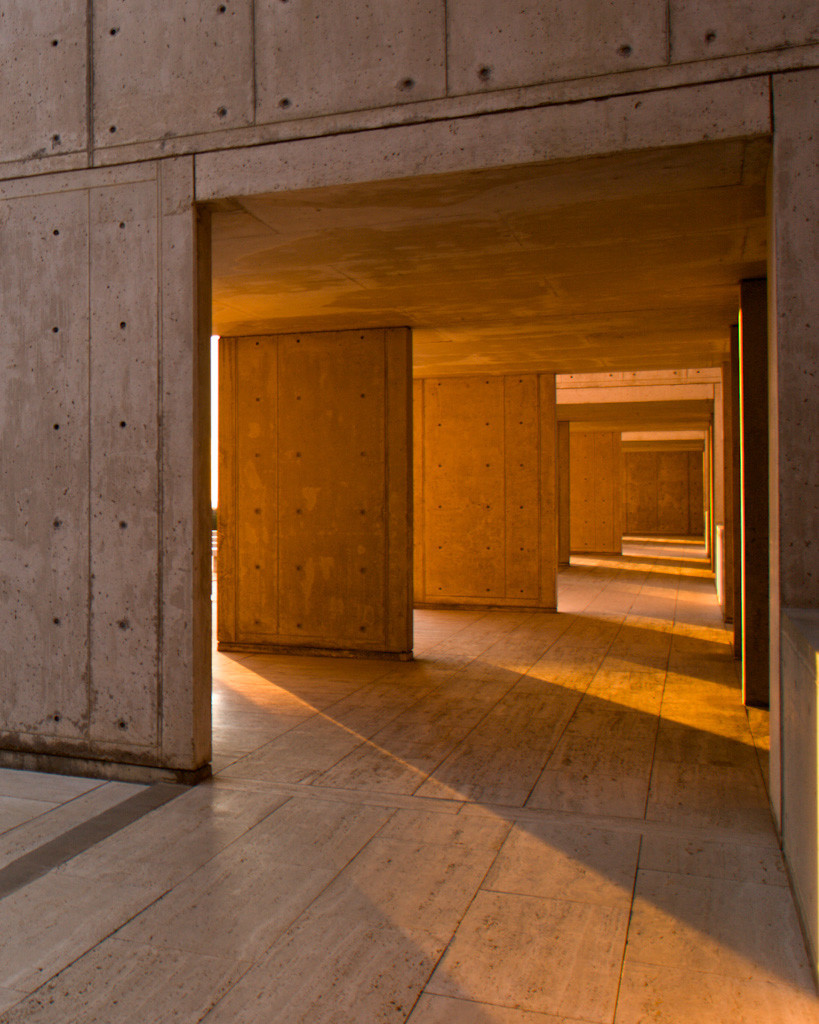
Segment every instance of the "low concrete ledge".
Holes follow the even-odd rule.
[[[783,608],[781,614],[782,801],[782,843],[815,974],[819,975],[819,841],[816,834],[819,821],[818,796],[819,750],[819,609]]]

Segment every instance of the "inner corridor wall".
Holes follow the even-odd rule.
[[[420,606],[479,605],[555,609],[557,564],[556,443],[555,379],[553,373],[421,379],[414,382],[415,466],[415,601]]]
[[[0,469],[0,678],[2,682],[0,764],[131,778],[196,779],[210,759],[208,518],[204,486],[208,399],[209,269],[206,222],[200,222],[193,205],[193,160],[182,158],[0,184],[0,318],[4,326],[0,357]]]
[[[623,524],[623,473],[621,432],[604,430],[594,431],[572,430],[570,436],[570,545],[573,552],[619,553],[622,546]]]
[[[639,450],[629,447],[624,450],[624,505],[625,533],[633,534],[703,537],[705,528],[703,451],[701,444],[698,450]]]
[[[220,457],[217,638],[221,650],[313,650],[411,656],[412,647],[411,596],[411,464],[409,411],[411,332],[405,328],[220,338]]]

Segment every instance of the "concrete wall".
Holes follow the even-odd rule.
[[[459,116],[476,111],[572,100],[765,73],[815,63],[819,32],[812,7],[792,0],[729,0],[619,0],[606,6],[563,0],[548,4],[498,4],[483,0],[391,0],[378,4],[357,0],[340,3],[306,0],[289,4],[265,0],[231,0],[206,6],[195,0],[178,0],[159,9],[147,0],[45,0],[35,5],[15,1],[4,12],[2,90],[7,99],[0,117],[0,158],[12,174],[125,161],[334,133],[354,127],[424,120],[432,115]]]
[[[193,208],[193,163],[189,157],[141,165],[0,184],[0,315],[4,327],[0,358],[0,461],[4,483],[0,496],[0,678],[2,682],[1,764],[146,778],[147,767],[189,777],[208,763],[210,751],[209,654],[206,493],[207,470],[201,461],[207,429],[207,339],[209,332],[209,274],[206,249],[200,252],[201,290],[196,285],[197,223]]]
[[[557,536],[557,473],[554,374],[529,375],[426,379],[415,381],[414,411],[416,462],[415,487],[415,534],[416,538],[415,601],[421,605],[477,605],[556,608]]]
[[[769,337],[770,579],[772,801],[782,829],[783,845],[810,940],[815,967],[819,962],[819,923],[816,918],[818,846],[816,828],[806,823],[802,806],[813,800],[819,768],[815,724],[819,716],[816,676],[817,619],[819,615],[819,545],[816,541],[816,524],[819,519],[819,465],[815,440],[819,433],[819,400],[815,368],[819,362],[819,292],[816,287],[819,227],[815,199],[819,186],[819,138],[815,129],[819,115],[819,72],[778,76],[773,81],[773,107],[776,119],[770,198],[771,236],[768,281]],[[787,652],[798,632],[811,638],[810,646],[797,642],[807,654],[807,664]]]
[[[636,450],[630,446],[624,450],[624,532],[631,534],[677,535],[704,537],[703,450]]]
[[[815,610],[788,610],[781,612],[781,671],[784,684],[781,708],[781,739],[785,753],[781,786],[781,808],[783,812],[783,841],[793,884],[801,910],[814,964],[819,962],[819,851],[817,841],[819,822],[819,791],[817,766],[819,762],[819,636],[819,613]]]
[[[800,777],[780,745],[778,707],[796,684],[780,666],[779,606],[817,608],[819,547],[814,541],[817,484],[816,303],[816,139],[819,51],[815,10],[795,0],[621,0],[609,6],[566,0],[551,5],[490,5],[487,0],[294,3],[230,0],[210,6],[183,0],[159,8],[145,0],[19,0],[5,5],[0,46],[0,231],[4,232],[1,301],[7,338],[0,394],[6,496],[0,519],[3,738],[5,751],[48,751],[194,769],[207,761],[208,603],[206,416],[201,406],[193,200],[207,202],[270,191],[601,155],[773,134],[771,264],[771,486],[773,740],[772,791],[779,812],[779,758]],[[140,222],[132,244],[105,248],[103,277],[91,217],[110,202],[125,209],[111,224]],[[101,468],[100,457],[134,421],[138,426],[140,495],[126,486],[136,471]],[[143,324],[152,354],[116,341],[156,294],[158,315]],[[57,366],[53,328],[70,321],[81,333]],[[133,375],[140,379],[140,417],[119,411]],[[70,553],[78,547],[102,570],[101,580]],[[66,582],[74,570],[95,587],[92,604],[88,590]],[[62,453],[40,427],[71,438]],[[116,308],[110,337],[104,334],[108,295]],[[155,495],[156,543],[145,510]],[[94,355],[94,338],[105,338],[105,360]],[[135,623],[145,643],[128,647]],[[78,387],[69,394],[61,380],[64,371]],[[105,574],[108,556],[124,573]],[[155,726],[140,709],[158,709]]]
[[[623,475],[622,448],[619,431],[572,431],[570,435],[570,544],[571,552],[621,552],[623,525]]]
[[[411,598],[411,466],[410,433],[411,332],[405,328],[220,339],[220,446],[218,643],[223,650],[325,650],[410,656],[412,648]]]

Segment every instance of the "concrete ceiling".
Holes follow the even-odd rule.
[[[415,371],[418,375],[531,370],[581,372],[718,365],[727,351],[729,325],[737,321],[738,281],[766,273],[765,182],[770,144],[760,139],[714,143],[576,161],[265,195],[213,205],[213,331],[225,335],[408,325],[414,330]]]

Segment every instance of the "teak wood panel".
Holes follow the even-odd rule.
[[[429,378],[415,383],[415,415],[416,422],[415,531],[416,554],[415,597],[419,605],[474,604],[554,608],[556,571],[556,433],[554,375],[547,374],[451,378]]]
[[[221,648],[281,649],[299,648],[407,654],[411,649],[411,569],[410,332],[406,328],[230,338],[220,340],[220,472],[218,641]]]
[[[622,496],[622,450],[619,431],[571,431],[570,438],[570,543],[572,552],[617,552],[621,550],[623,527]]]
[[[699,450],[644,450],[625,452],[625,504],[626,532],[634,534],[694,536],[702,536],[705,528],[704,511],[704,475],[703,452]]]

